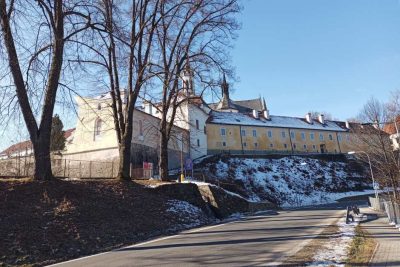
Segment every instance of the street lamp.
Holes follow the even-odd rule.
[[[366,155],[368,159],[370,171],[371,172],[371,176],[373,183],[373,187],[375,192],[375,196],[378,201],[379,197],[378,192],[376,186],[377,185],[375,181],[373,172],[372,167],[371,161],[369,155],[369,154],[364,151],[351,151],[347,153],[350,155],[358,153],[362,153]]]

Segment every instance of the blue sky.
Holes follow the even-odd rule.
[[[400,0],[243,0],[244,11],[239,18],[242,24],[232,52],[232,62],[236,69],[236,75],[241,79],[230,86],[233,88],[232,98],[236,100],[254,98],[263,94],[272,115],[302,116],[310,110],[330,112],[335,118],[344,119],[356,116],[364,103],[372,96],[384,101],[388,99],[392,90],[400,89]],[[27,135],[15,136],[16,128],[24,128],[22,120],[20,125],[16,125],[0,136],[0,151],[11,143],[26,139]],[[76,120],[66,113],[60,112],[66,128],[73,127]]]
[[[232,85],[235,92],[231,94],[233,99],[243,99],[256,97],[260,94],[265,97],[271,113],[277,115],[303,116],[308,110],[327,111],[337,118],[344,119],[355,116],[367,100],[372,96],[384,101],[388,99],[392,90],[400,89],[400,4],[398,0],[251,0],[244,0],[244,9],[240,19],[242,27],[232,53],[236,74],[241,79]]]

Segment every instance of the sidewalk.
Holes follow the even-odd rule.
[[[392,226],[388,224],[387,218],[382,214],[371,209],[362,209],[362,213],[377,214],[378,218],[361,224],[362,228],[370,233],[377,243],[377,247],[374,255],[371,261],[370,266],[400,266],[400,231]]]

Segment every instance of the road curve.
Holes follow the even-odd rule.
[[[187,231],[177,235],[158,239],[138,244],[112,251],[52,265],[59,267],[92,266],[185,266],[277,266],[287,257],[295,253],[327,226],[339,219],[344,214],[343,207],[333,206],[324,208],[281,211],[276,215],[263,215],[246,217],[241,220]]]

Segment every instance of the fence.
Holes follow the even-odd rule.
[[[118,173],[118,161],[100,161],[76,160],[57,158],[51,158],[52,172],[55,177],[64,178],[95,179],[106,179],[115,178]],[[18,157],[10,159],[0,160],[0,177],[13,178],[27,177],[33,175],[35,166],[33,157]],[[131,167],[131,177],[134,179],[148,179],[152,178],[154,174],[158,174],[152,169],[136,168]]]
[[[378,211],[384,212],[388,219],[388,223],[394,225],[396,225],[396,227],[400,227],[400,205],[384,198],[381,198],[377,199],[373,197],[370,197],[369,200],[370,203],[372,208]]]
[[[62,178],[80,178],[85,179],[98,178],[116,178],[118,162],[114,161],[97,161],[75,160],[56,158],[52,158],[51,161],[53,175]],[[25,177],[33,175],[34,171],[34,161],[33,157],[18,157],[10,159],[0,160],[0,177]]]

